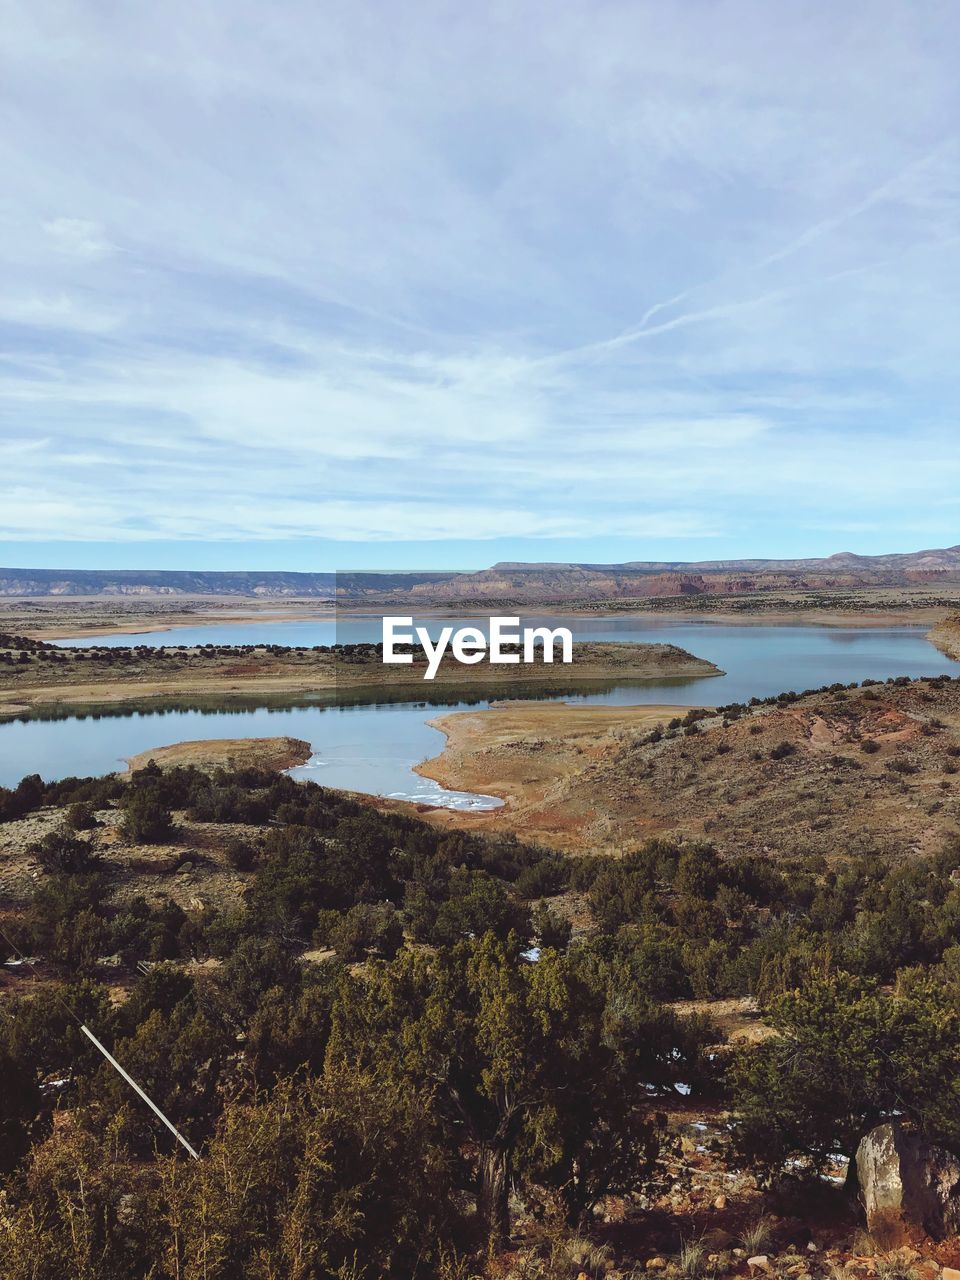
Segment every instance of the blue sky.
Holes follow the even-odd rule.
[[[165,4],[13,2],[6,7],[0,70],[0,563],[41,567],[468,567],[505,559],[670,559],[914,549],[960,543],[960,84],[956,72],[960,9],[943,3],[584,2],[468,5],[165,0]]]

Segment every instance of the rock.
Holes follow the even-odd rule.
[[[716,1196],[713,1202],[713,1207],[718,1210],[722,1210],[726,1208],[728,1203],[726,1195],[721,1194]]]
[[[768,1255],[756,1255],[747,1259],[747,1266],[753,1271],[762,1271],[766,1273],[772,1273],[773,1270]]]
[[[646,1260],[645,1269],[649,1271],[666,1269],[667,1264],[667,1260],[659,1255]]]
[[[882,1246],[889,1247],[907,1242],[912,1231],[922,1230],[937,1241],[960,1233],[960,1160],[950,1152],[932,1145],[896,1122],[878,1126],[864,1137],[857,1150],[856,1167],[869,1231]]]
[[[942,1277],[942,1280],[960,1280],[960,1270],[944,1266],[941,1273]]]
[[[815,1242],[811,1240],[807,1243],[806,1247],[808,1252],[815,1253],[818,1251],[818,1247]]]

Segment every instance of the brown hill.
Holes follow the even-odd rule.
[[[829,859],[856,854],[907,854],[938,849],[948,836],[960,833],[960,681],[936,679],[808,695],[794,702],[751,709],[732,721],[712,714],[689,732],[678,723],[664,736],[649,733],[649,708],[631,722],[631,708],[619,708],[602,728],[586,726],[577,708],[507,705],[499,709],[450,715],[437,722],[448,735],[448,751],[422,768],[448,785],[508,796],[505,808],[482,816],[438,815],[433,820],[446,825],[470,824],[509,829],[570,850],[623,850],[650,836],[668,833],[712,840],[725,854],[758,853],[780,858],[816,853]]]

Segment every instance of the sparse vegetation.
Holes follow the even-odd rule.
[[[0,925],[38,965],[12,969],[0,1006],[4,1214],[0,1274],[42,1280],[63,1275],[179,1277],[253,1275],[340,1277],[568,1276],[650,1272],[690,1278],[743,1274],[746,1256],[769,1255],[776,1274],[826,1276],[837,1257],[804,1258],[788,1240],[783,1198],[820,1195],[871,1126],[896,1116],[932,1140],[960,1150],[960,948],[960,844],[947,833],[922,851],[892,835],[863,853],[835,844],[811,777],[836,795],[843,779],[862,796],[934,777],[939,794],[956,720],[956,684],[939,680],[852,691],[813,753],[802,736],[837,690],[679,720],[675,739],[623,738],[616,757],[679,793],[762,748],[750,776],[809,793],[808,848],[775,859],[732,838],[742,802],[709,835],[668,832],[607,854],[565,856],[515,837],[446,829],[258,769],[145,768],[119,779],[26,780],[0,796],[7,850],[20,829],[32,832],[22,851],[40,873],[2,907]],[[166,1133],[79,1033],[69,1010],[89,1024],[202,1152],[200,1163],[180,1159]],[[859,746],[878,715],[897,737],[879,761],[864,760]],[[895,1280],[914,1264],[878,1252],[873,1272]],[[659,1223],[662,1262],[650,1267],[646,1217]],[[856,1208],[834,1206],[852,1240]],[[942,721],[931,735],[911,729],[921,716]],[[917,765],[913,774],[887,770],[889,757]]]

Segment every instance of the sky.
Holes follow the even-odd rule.
[[[960,9],[953,3],[663,0],[382,4],[364,0],[169,0],[7,1],[0,67],[0,561],[4,566],[306,569],[479,567],[500,560],[690,559],[912,550],[960,543]]]

